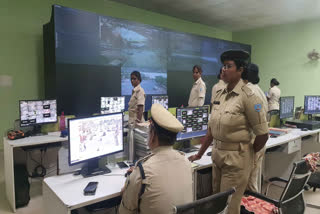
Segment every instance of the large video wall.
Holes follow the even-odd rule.
[[[58,104],[58,110],[63,110],[69,114],[85,115],[100,111],[100,97],[115,96],[126,96],[126,107],[133,89],[130,80],[130,73],[136,70],[141,72],[142,76],[141,85],[147,94],[146,109],[150,109],[151,101],[151,95],[169,95],[169,107],[186,105],[193,81],[192,76],[192,67],[196,64],[200,64],[204,71],[203,78],[207,86],[206,103],[209,103],[212,85],[217,81],[216,77],[221,65],[219,58],[220,54],[226,50],[233,49],[241,49],[251,52],[251,46],[223,40],[199,36],[191,34],[173,31],[166,29],[115,18],[75,9],[54,5],[53,10],[55,57],[55,81]]]

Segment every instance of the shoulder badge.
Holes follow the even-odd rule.
[[[260,104],[256,104],[255,103],[254,108],[256,112],[260,112],[262,108],[262,105]]]

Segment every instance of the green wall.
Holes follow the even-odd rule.
[[[264,91],[268,91],[270,81],[273,77],[278,79],[280,83],[280,88],[282,92],[281,96],[295,96],[295,106],[303,106],[304,95],[320,95],[320,62],[316,61],[315,62],[311,61],[307,58],[307,54],[314,49],[320,52],[320,41],[319,37],[320,33],[320,20],[315,20],[269,27],[233,33],[233,41],[244,43],[252,45],[252,62],[258,64],[260,69],[260,86]]]
[[[51,12],[51,4],[57,4],[74,8],[81,9],[106,15],[126,19],[156,26],[164,27],[178,31],[187,32],[227,40],[232,40],[232,33],[203,25],[189,22],[171,17],[154,13],[144,10],[105,0],[31,0],[27,1],[21,0],[1,0],[0,9],[0,63],[1,67],[0,71],[0,75],[10,75],[13,79],[13,83],[11,87],[0,87],[0,133],[1,141],[0,148],[2,148],[2,137],[6,130],[13,127],[13,121],[19,117],[18,108],[18,100],[23,99],[34,99],[43,98],[44,94],[43,52],[42,25],[46,23],[50,20]]]

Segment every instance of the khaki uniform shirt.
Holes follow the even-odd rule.
[[[204,82],[201,77],[195,82],[194,82],[193,86],[191,90],[189,99],[188,104],[189,107],[193,107],[202,106],[204,105],[206,90],[206,86]]]
[[[136,166],[133,171],[128,177],[126,181],[121,203],[119,209],[119,214],[135,213],[146,214],[171,214],[174,210],[174,206],[192,202],[193,198],[192,193],[192,173],[191,164],[184,155],[173,149],[172,146],[160,146],[153,150],[151,155],[143,159],[142,160],[146,179],[142,180],[139,168]],[[140,212],[138,212],[138,195],[141,189],[141,183],[147,184],[146,185],[145,191],[141,197],[140,206]]]
[[[143,88],[139,85],[137,86],[133,89],[131,98],[130,98],[128,110],[129,114],[129,124],[134,124],[137,117],[138,105],[143,105],[143,110],[144,112],[145,102],[145,93]],[[143,122],[144,121],[143,114],[141,122]]]
[[[269,89],[268,96],[269,99],[268,104],[268,109],[269,111],[274,110],[279,110],[279,101],[281,93],[280,89],[276,86],[273,86],[273,87]]]
[[[212,104],[214,100],[214,98],[219,90],[224,89],[226,87],[226,83],[222,80],[218,80],[220,81],[212,87],[212,92],[211,99],[210,103]]]
[[[264,93],[260,87],[256,84],[253,84],[249,82],[248,84],[247,82],[247,86],[254,91],[254,93],[260,97],[263,102],[262,106],[262,110],[267,114],[268,110],[268,102],[266,97]]]
[[[265,113],[262,109],[263,102],[260,97],[255,94],[241,79],[231,92],[227,92],[227,88],[218,92],[217,96],[215,97],[214,102],[220,104],[214,104],[209,123],[210,130],[214,139],[228,143],[251,142],[254,138],[252,131],[257,136],[268,133],[268,127]]]

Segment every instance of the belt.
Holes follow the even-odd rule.
[[[246,147],[250,147],[249,142],[245,142],[229,143],[224,142],[214,139],[215,145],[216,148],[221,150],[234,151],[240,151],[244,149]]]

